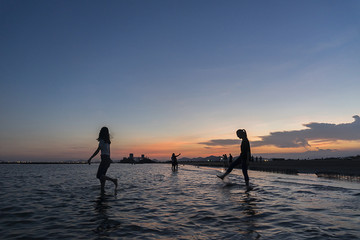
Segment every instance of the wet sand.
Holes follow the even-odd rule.
[[[252,170],[285,173],[293,174],[300,173],[328,174],[335,174],[351,176],[360,176],[360,157],[353,157],[355,158],[339,159],[334,159],[312,160],[287,160],[279,161],[257,162],[250,162],[249,169]],[[220,167],[224,166],[224,162],[207,162],[204,161],[200,162],[185,162],[180,164],[186,164],[200,166],[209,166]],[[240,169],[240,166],[236,167]]]

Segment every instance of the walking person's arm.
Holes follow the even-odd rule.
[[[100,147],[98,147],[92,156],[89,158],[88,163],[90,165],[92,158],[96,156],[99,152],[100,151]]]

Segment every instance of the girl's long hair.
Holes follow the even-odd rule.
[[[99,137],[97,139],[99,142],[101,139],[104,140],[105,143],[111,144],[109,131],[107,127],[102,127],[99,133]]]
[[[247,138],[247,134],[245,129],[238,129],[237,131],[237,135],[238,133],[242,133],[243,134],[245,138]]]

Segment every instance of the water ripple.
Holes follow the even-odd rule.
[[[0,183],[1,190],[0,199],[0,234],[3,239],[141,239],[353,239],[360,238],[360,205],[359,201],[360,191],[358,183],[317,178],[311,175],[296,176],[249,171],[253,190],[247,193],[240,169],[235,171],[223,182],[215,176],[220,169],[183,166],[176,172],[172,172],[169,165],[156,164],[150,165],[131,165],[113,164],[109,170],[109,175],[119,179],[119,188],[116,196],[111,182],[106,185],[106,195],[100,195],[99,181],[95,178],[97,165],[2,165],[0,172],[7,180]]]

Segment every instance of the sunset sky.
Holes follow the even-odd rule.
[[[131,153],[137,156],[144,154],[153,159],[168,160],[173,152],[189,157],[229,154],[239,155],[239,142],[235,133],[238,128],[246,128],[254,156],[303,158],[358,155],[360,149],[360,0],[251,1],[173,0],[91,1],[34,1],[0,0],[0,134],[0,160],[31,160],[48,161],[88,159],[97,147],[97,135],[102,126],[108,126],[112,136],[111,159],[121,159]]]

